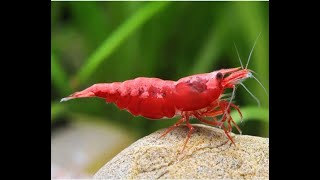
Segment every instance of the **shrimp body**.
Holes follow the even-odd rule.
[[[189,123],[189,117],[196,117],[201,121],[208,124],[221,126],[226,120],[230,126],[223,127],[229,139],[233,142],[232,138],[228,134],[231,130],[231,123],[235,124],[230,116],[230,108],[234,107],[241,113],[239,109],[232,103],[222,99],[221,96],[226,88],[235,88],[236,84],[240,83],[245,79],[252,75],[249,69],[232,68],[228,69],[223,69],[209,73],[197,74],[182,78],[176,81],[166,80],[155,78],[140,77],[135,79],[122,82],[104,83],[95,84],[82,91],[77,92],[61,100],[64,101],[75,98],[94,97],[104,98],[109,103],[115,103],[119,109],[125,109],[135,116],[142,116],[151,119],[171,118],[178,115],[183,117],[177,123],[164,134],[164,135],[185,121],[190,130],[188,137],[187,142],[192,132],[193,128]],[[221,121],[208,121],[203,117],[216,117],[225,113],[229,116],[223,116]]]
[[[262,85],[257,78],[252,75],[252,70],[247,69],[252,52],[260,35],[260,33],[255,41],[250,53],[245,68],[242,63],[236,45],[234,44],[238,55],[241,66],[236,68],[222,69],[208,73],[191,75],[180,79],[176,81],[164,80],[157,78],[139,77],[135,79],[122,82],[104,83],[95,84],[82,91],[74,93],[67,97],[61,99],[61,101],[65,101],[76,98],[95,97],[103,98],[109,103],[115,103],[119,109],[125,109],[135,116],[142,116],[147,118],[156,120],[166,117],[171,118],[175,116],[181,116],[181,118],[160,137],[164,136],[184,122],[189,129],[187,137],[182,150],[183,151],[193,131],[193,126],[189,123],[190,117],[194,117],[204,123],[215,126],[221,127],[230,141],[235,145],[234,141],[229,134],[232,130],[233,124],[241,134],[241,130],[233,120],[231,116],[231,108],[236,109],[242,118],[242,114],[238,106],[232,103],[236,89],[236,85],[241,84],[255,100],[260,104],[259,100],[241,83],[246,79],[252,77],[258,82],[267,93],[266,89]],[[230,101],[224,98],[224,91],[229,88],[233,89]],[[220,121],[216,118],[221,115]],[[205,119],[210,117],[211,120]]]
[[[196,111],[207,107],[218,99],[223,92],[224,88],[222,85],[222,77],[216,75],[221,71],[216,71],[211,73],[199,74],[182,78],[177,81],[164,80],[157,78],[140,77],[135,79],[122,82],[104,83],[95,84],[84,90],[73,94],[67,98],[71,99],[75,98],[92,97],[97,97],[104,98],[109,103],[115,103],[119,109],[125,109],[135,116],[141,116],[152,119],[158,119],[166,117],[171,118],[176,115],[181,115],[182,112],[187,111]]]

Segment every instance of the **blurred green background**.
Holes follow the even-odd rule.
[[[151,133],[158,129],[167,127],[175,123],[178,118],[154,121],[139,117],[134,117],[126,111],[120,111],[114,104],[106,104],[104,100],[96,98],[78,99],[59,104],[60,99],[74,92],[79,91],[96,83],[122,81],[139,77],[155,77],[166,79],[177,80],[182,77],[198,73],[204,73],[224,68],[239,67],[240,65],[233,42],[235,42],[242,60],[245,63],[256,38],[261,31],[261,35],[253,52],[249,67],[257,73],[258,78],[268,91],[269,87],[269,6],[268,2],[51,2],[51,118],[52,130],[61,122],[71,122],[76,120],[78,116],[85,117],[86,122],[98,118],[104,122],[113,124],[135,134],[136,139]],[[240,107],[244,116],[244,122],[238,123],[244,134],[268,137],[269,106],[268,97],[254,79],[248,79],[244,83],[261,102],[261,107],[258,107],[256,102],[240,85],[237,91],[235,101]],[[234,119],[239,120],[239,116],[234,112]],[[193,119],[192,123],[201,123]]]

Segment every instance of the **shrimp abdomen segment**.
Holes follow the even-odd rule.
[[[97,97],[105,98],[107,102],[111,103],[115,103],[120,109],[126,109],[131,113],[136,116],[140,115],[152,119],[158,119],[163,117],[167,117],[172,118],[176,113],[175,108],[173,103],[167,98],[171,92],[174,85],[174,81],[169,81],[163,80],[156,78],[149,78],[141,77],[134,79],[125,81],[121,83],[120,82],[100,84],[96,84],[95,86],[101,86],[94,88],[94,92]]]

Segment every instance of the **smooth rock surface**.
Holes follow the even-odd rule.
[[[193,125],[195,129],[185,149],[181,155],[181,152],[188,130],[187,126],[181,126],[172,131],[164,137],[160,139],[159,138],[166,129],[159,130],[137,141],[116,156],[99,170],[94,176],[95,179],[168,179],[235,179],[269,179],[269,139],[265,138],[243,135],[239,135],[231,134],[237,146],[232,145],[228,140],[223,130],[209,126],[197,124]]]

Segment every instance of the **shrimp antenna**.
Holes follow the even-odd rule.
[[[250,72],[257,75],[258,77],[258,73],[250,69]]]
[[[234,41],[234,46],[236,50],[238,56],[241,66],[242,69],[244,69],[243,66],[239,53],[235,43]]]
[[[260,81],[254,76],[252,74],[252,76],[261,86],[264,90],[264,91],[268,97],[268,92],[267,91]]]
[[[260,107],[260,103],[259,99],[255,96],[247,89],[243,83],[240,83],[251,96],[257,101],[258,105],[258,107]]]
[[[248,60],[245,68],[246,70],[250,61],[251,56],[257,41],[259,38],[261,34],[261,32],[260,32],[254,43],[253,48],[252,48],[248,58]]]

